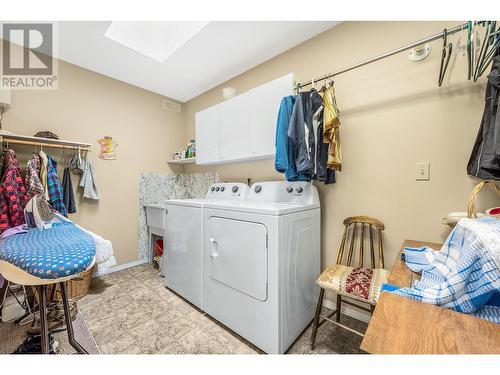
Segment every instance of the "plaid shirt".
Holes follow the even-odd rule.
[[[53,209],[59,212],[63,215],[67,217],[67,212],[66,208],[64,204],[63,195],[63,190],[59,179],[57,173],[57,163],[52,157],[48,156],[47,186],[48,186],[49,199]]]
[[[40,178],[40,174],[41,164],[40,157],[36,152],[28,162],[26,168],[25,183],[26,191],[30,198],[34,196],[39,194],[44,196],[44,189]]]
[[[29,198],[26,192],[21,175],[18,162],[14,151],[9,149],[4,152],[4,169],[2,177],[0,181],[0,233],[11,227],[14,227],[25,223],[24,211],[23,211]]]

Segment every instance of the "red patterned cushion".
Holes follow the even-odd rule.
[[[358,296],[364,299],[368,299],[369,295],[370,287],[373,276],[373,269],[354,268],[349,274],[346,280],[345,293],[352,294]]]
[[[372,304],[375,304],[379,297],[382,284],[387,282],[390,275],[388,271],[384,269],[357,268],[340,265],[336,265],[327,268],[320,276],[317,281],[318,285],[325,289],[330,290],[342,295]]]

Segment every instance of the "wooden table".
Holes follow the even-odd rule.
[[[456,312],[452,310],[416,301],[384,291],[378,301],[367,331],[361,345],[361,349],[369,353],[382,354],[500,354],[500,325],[465,314]],[[408,268],[398,254],[388,283],[402,287],[411,286],[417,275]],[[401,248],[427,246],[437,250],[441,248],[440,244],[406,240]]]

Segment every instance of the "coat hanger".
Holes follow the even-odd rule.
[[[467,42],[466,44],[467,48],[467,52],[468,74],[468,80],[472,79],[474,67],[474,55],[473,57],[474,51],[474,24],[472,21],[468,21],[467,26]]]
[[[297,96],[300,92],[301,88],[301,87],[300,83],[296,83],[295,88],[295,92]]]
[[[441,60],[438,82],[439,87],[441,87],[443,81],[445,76],[446,70],[447,70],[451,55],[453,49],[453,45],[452,42],[448,43],[447,36],[447,29],[443,29],[443,44]]]
[[[474,81],[478,81],[476,80],[479,79],[493,59],[495,57],[497,49],[500,48],[500,28],[496,31],[496,21],[486,21],[486,30],[482,45],[479,53],[479,57],[474,74]]]

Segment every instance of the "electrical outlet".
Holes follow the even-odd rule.
[[[430,179],[430,165],[429,161],[424,163],[416,163],[415,168],[415,180],[420,181],[429,181]]]

